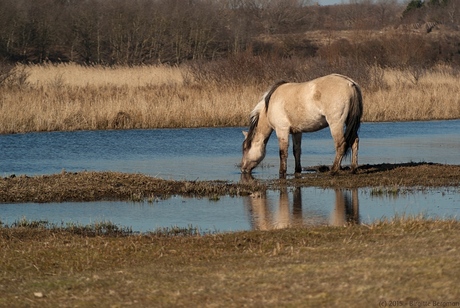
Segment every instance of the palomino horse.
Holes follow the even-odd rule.
[[[243,132],[245,139],[243,143],[243,153],[241,168],[241,173],[249,173],[264,159],[266,144],[271,134],[275,129],[279,144],[280,165],[279,172],[280,177],[284,178],[286,174],[289,139],[289,134],[292,134],[293,146],[293,152],[295,159],[295,173],[301,173],[300,155],[301,151],[301,132],[313,132],[329,126],[335,145],[336,155],[330,172],[334,174],[338,172],[343,158],[351,147],[352,153],[351,172],[355,172],[358,166],[358,149],[359,139],[357,133],[359,129],[363,110],[362,95],[359,85],[348,77],[337,74],[332,74],[303,83],[292,83],[280,82],[276,84],[268,91],[250,114],[250,127],[248,132]]]

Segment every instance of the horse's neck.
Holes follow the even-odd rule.
[[[262,141],[265,145],[273,130],[270,126],[268,122],[268,120],[265,113],[261,113],[259,117],[259,120],[257,128],[256,137],[258,141]]]

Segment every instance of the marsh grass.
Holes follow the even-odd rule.
[[[205,232],[201,231],[199,228],[192,225],[189,225],[186,227],[173,226],[169,227],[161,227],[149,232],[150,235],[152,235],[160,237],[183,236],[199,236],[205,234]]]
[[[59,224],[50,222],[46,220],[27,220],[26,218],[22,218],[14,222],[9,226],[3,224],[0,220],[0,226],[7,228],[15,228],[36,229],[41,230],[45,229],[57,232],[68,232],[75,234],[86,236],[100,236],[104,235],[109,236],[123,236],[133,234],[132,227],[124,227],[116,225],[109,221],[101,221],[86,225],[71,222],[67,223],[62,222]]]
[[[383,301],[408,301],[455,301],[459,299],[460,267],[458,261],[458,253],[460,238],[460,223],[456,220],[427,220],[416,217],[398,217],[375,222],[370,225],[350,225],[346,227],[318,227],[202,235],[179,232],[137,235],[113,236],[102,234],[96,236],[76,233],[71,230],[23,227],[0,228],[1,269],[0,286],[0,306],[119,306],[221,306],[230,307],[253,306],[377,306]]]
[[[222,70],[229,70],[228,65],[211,69],[194,66],[173,67],[163,66],[115,67],[84,67],[73,64],[16,66],[18,73],[13,75],[21,81],[5,83],[0,89],[0,133],[15,133],[37,131],[54,131],[178,127],[247,126],[248,114],[275,78],[275,73],[266,68],[265,73],[239,80],[237,76],[245,76],[256,65],[264,65],[244,62],[245,68],[236,74],[221,75]],[[460,118],[460,86],[457,72],[447,67],[439,67],[431,71],[427,71],[414,82],[412,77],[405,71],[362,68],[365,73],[360,77],[366,85],[363,90],[364,96],[364,121],[394,121],[448,119]],[[293,76],[294,80],[310,76],[307,71],[296,72],[294,62],[285,77]]]
[[[152,66],[142,65],[133,67],[125,66],[116,66],[112,67],[104,66],[84,66],[71,63],[65,63],[57,65],[50,64],[40,65],[18,65],[17,70],[27,70],[29,77],[27,80],[29,84],[38,87],[43,86],[56,88],[67,85],[77,87],[96,86],[94,87],[116,86],[121,87],[125,86],[130,87],[139,87],[151,85],[166,84],[182,84],[184,80],[184,76],[180,68],[173,66],[162,65]]]
[[[53,202],[76,201],[80,202],[102,200],[126,200],[134,202],[145,202],[150,203],[157,199],[162,200],[174,195],[178,195],[194,197],[205,197],[215,199],[222,195],[237,196],[248,195],[254,191],[266,189],[266,184],[257,182],[247,183],[230,183],[223,181],[183,181],[165,180],[141,174],[128,174],[116,172],[84,172],[72,173],[65,172],[58,174],[29,177],[25,176],[11,176],[7,178],[0,178],[0,203],[33,202]]]
[[[375,89],[375,91],[369,92],[364,94],[365,107],[363,116],[365,121],[400,121],[423,120],[456,119],[460,118],[460,95],[459,97],[460,84],[458,80],[459,73],[447,67],[439,66],[429,71],[425,71],[423,75],[419,76],[416,83],[409,71],[391,70],[385,70],[383,80],[384,87]]]
[[[399,195],[404,194],[408,192],[400,187],[394,186],[392,187],[378,187],[372,188],[370,192],[370,196],[375,197],[391,197],[395,198],[401,196]]]
[[[1,88],[2,95],[0,107],[0,133],[10,133],[36,131],[118,129],[174,127],[235,126],[244,124],[250,106],[257,100],[253,95],[259,92],[250,87],[239,90],[227,88],[216,88],[211,85],[202,85],[189,82],[186,70],[173,67],[155,66],[106,68],[100,67],[81,67],[74,65],[27,66],[30,77],[25,85]]]

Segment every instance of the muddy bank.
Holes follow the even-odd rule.
[[[259,180],[251,178],[242,178],[239,183],[230,183],[223,181],[179,181],[165,180],[140,174],[130,174],[115,172],[79,172],[75,173],[63,172],[59,174],[38,176],[12,176],[0,179],[0,203],[39,202],[87,201],[110,200],[127,200],[140,201],[147,198],[159,198],[174,195],[205,197],[213,197],[223,195],[237,196],[250,194],[254,192],[269,189],[277,189],[282,186],[312,186],[326,188],[395,187],[399,188],[408,187],[414,188],[456,186],[460,186],[460,166],[428,163],[405,163],[401,164],[388,164],[364,165],[359,167],[357,174],[351,175],[348,170],[342,170],[337,176],[331,176],[327,171],[328,167],[308,167],[300,177],[289,177],[285,180]]]

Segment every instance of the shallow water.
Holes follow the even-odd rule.
[[[105,170],[148,174],[166,179],[189,180],[216,180],[239,181],[240,175],[237,165],[241,159],[242,128],[203,128],[199,129],[169,129],[145,130],[60,132],[0,135],[0,176],[28,174],[29,175],[60,173],[63,169],[70,172],[86,170]],[[363,123],[360,132],[359,164],[415,162],[433,162],[451,164],[460,164],[460,120],[453,121],[374,123]],[[302,145],[302,166],[323,165],[331,165],[335,154],[333,143],[328,128],[314,133],[303,134]],[[274,133],[267,144],[267,154],[260,168],[255,169],[254,174],[257,178],[278,177],[278,144]],[[288,163],[288,173],[293,171],[293,159],[291,151]],[[343,164],[350,164],[346,159]]]
[[[29,220],[45,220],[56,223],[67,222],[85,224],[103,221],[110,221],[118,225],[132,227],[134,231],[146,231],[161,227],[181,226],[186,227],[191,225],[209,231],[227,231],[276,228],[292,225],[342,224],[349,219],[362,223],[369,223],[377,219],[406,215],[444,218],[449,217],[458,218],[460,206],[460,194],[458,188],[399,194],[397,198],[389,196],[374,197],[370,189],[336,191],[313,188],[268,192],[266,196],[238,197],[221,197],[218,201],[177,197],[150,203],[111,202],[28,204],[0,204],[0,221],[8,225],[24,217]],[[0,176],[51,174],[63,171],[104,170],[146,174],[167,179],[190,180],[214,180],[239,181],[240,175],[237,165],[241,157],[242,128],[203,128],[199,129],[177,129],[35,133],[0,136]],[[448,121],[389,123],[363,123],[360,132],[359,164],[419,162],[433,162],[460,165],[460,120]],[[303,135],[302,150],[302,166],[330,165],[334,157],[333,143],[328,129]],[[278,148],[274,133],[267,146],[267,155],[261,168],[255,170],[254,177],[259,179],[274,178],[278,176]],[[287,172],[293,172],[293,159],[291,153]]]
[[[407,192],[394,196],[390,195],[374,196],[370,189],[348,190],[337,190],[306,187],[297,189],[289,188],[284,191],[270,191],[265,195],[241,197],[222,197],[217,201],[206,199],[187,198],[176,196],[166,200],[159,200],[152,202],[102,202],[76,203],[72,202],[39,204],[0,204],[0,220],[5,224],[10,225],[22,218],[34,221],[43,220],[60,225],[62,223],[89,224],[97,222],[109,221],[117,225],[131,227],[133,231],[140,232],[152,231],[159,228],[176,226],[186,228],[191,226],[197,227],[204,232],[222,232],[248,230],[266,230],[292,226],[343,225],[349,222],[369,224],[376,220],[400,217],[451,218],[458,219],[460,212],[460,190],[454,188],[419,192]]]

